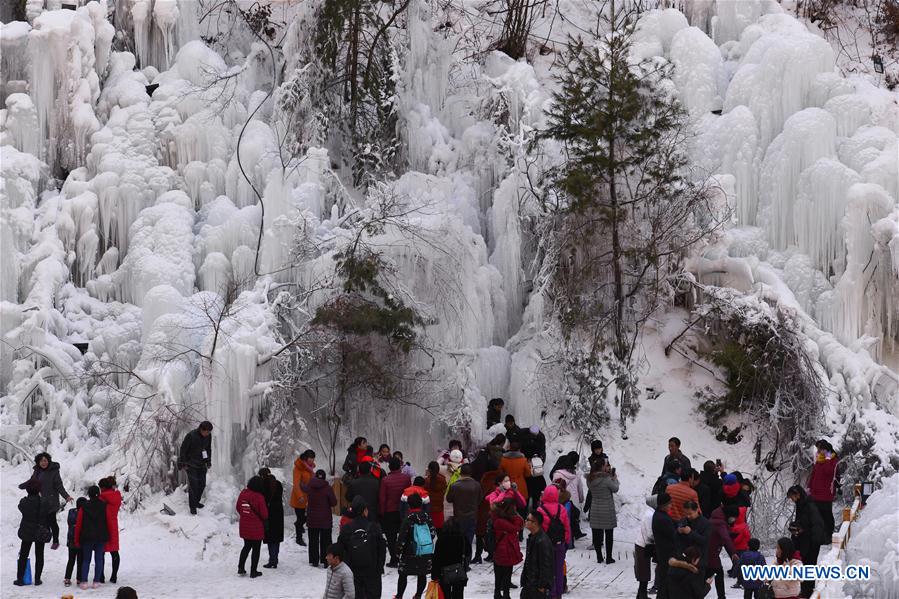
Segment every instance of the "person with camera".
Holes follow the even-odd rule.
[[[196,516],[197,510],[205,507],[200,501],[206,485],[206,474],[211,465],[211,433],[213,429],[212,422],[204,421],[199,424],[198,428],[191,431],[186,435],[181,445],[178,460],[179,468],[186,471],[188,482],[188,496],[190,513]]]
[[[795,546],[801,556],[802,564],[813,565],[817,563],[821,544],[825,542],[830,533],[825,530],[824,522],[817,507],[807,495],[803,486],[796,485],[789,488],[787,496],[795,504],[796,510],[795,517],[789,528]],[[801,581],[801,597],[810,597],[814,589],[815,581]]]

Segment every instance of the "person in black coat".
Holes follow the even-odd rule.
[[[824,522],[817,507],[807,495],[803,487],[796,485],[789,489],[787,495],[789,499],[795,503],[796,511],[794,520],[790,527],[793,542],[800,553],[804,565],[816,565],[818,558],[821,544],[825,541],[828,534],[825,528]],[[814,589],[815,581],[801,581],[802,597],[809,597]]]
[[[460,572],[464,577],[464,563],[467,543],[461,528],[454,518],[450,518],[444,524],[438,535],[432,560],[431,579],[439,582],[446,599],[463,599],[467,578],[452,581],[444,577],[452,572]]]
[[[348,482],[358,475],[358,468],[361,462],[361,459],[366,453],[369,448],[366,437],[357,437],[347,450],[347,455],[342,466],[344,473],[344,481]]]
[[[669,559],[669,568],[667,578],[667,584],[668,596],[674,599],[703,599],[710,590],[710,586],[704,577],[704,573],[700,567],[701,551],[697,546],[690,546],[684,553],[684,560],[680,560],[673,557]]]
[[[42,507],[40,494],[41,484],[34,479],[25,483],[26,496],[20,500],[18,508],[22,515],[18,531],[18,536],[21,542],[17,565],[17,572],[16,579],[13,584],[17,586],[22,586],[28,557],[33,543],[35,550],[35,564],[33,578],[33,585],[41,585],[41,578],[44,562],[44,545],[47,540],[44,536],[48,531],[44,523],[44,513]]]
[[[708,518],[714,510],[722,504],[723,492],[723,484],[720,475],[718,466],[710,460],[704,463],[702,472],[700,474],[700,483],[696,488],[702,513]]]
[[[699,565],[700,573],[704,577],[707,562],[709,541],[711,530],[710,521],[699,512],[699,505],[693,501],[686,501],[682,507],[686,522],[679,522],[677,529],[679,546],[685,550],[690,547],[696,547],[700,552],[700,561]]]
[[[679,554],[679,543],[674,522],[668,513],[671,502],[671,496],[664,492],[660,492],[657,497],[657,505],[652,522],[652,530],[655,543],[655,549],[658,566],[656,572],[656,585],[658,589],[658,599],[665,599],[669,598],[668,591],[667,575],[669,566],[668,561]]]
[[[382,580],[387,553],[386,541],[379,525],[369,520],[370,510],[362,497],[358,496],[353,500],[351,508],[352,520],[341,528],[338,538],[337,544],[342,547],[345,561],[353,573],[356,599],[381,599]]]
[[[86,589],[92,554],[94,558],[95,569],[93,581],[95,585],[101,583],[104,578],[104,557],[105,544],[109,537],[106,516],[106,503],[99,499],[100,489],[95,485],[88,488],[88,500],[79,511],[76,521],[75,543],[82,551],[82,560],[81,583],[78,587]]]
[[[263,480],[264,486],[264,495],[269,516],[266,525],[264,540],[267,546],[269,558],[267,563],[262,566],[266,568],[277,568],[279,560],[279,553],[280,545],[284,539],[283,485],[273,476],[269,468],[261,468],[258,474]]]
[[[409,511],[400,527],[396,544],[396,553],[399,557],[397,589],[396,598],[402,599],[407,585],[408,576],[415,576],[417,585],[414,597],[419,597],[423,596],[428,575],[431,571],[433,554],[418,554],[418,548],[414,535],[415,527],[419,525],[427,525],[432,543],[437,533],[429,514],[423,510],[423,502],[421,496],[416,493],[412,493],[407,500]]]
[[[364,499],[368,508],[369,514],[368,519],[371,521],[377,521],[377,516],[379,509],[380,480],[371,474],[371,463],[367,462],[359,463],[358,470],[358,477],[350,481],[347,487],[346,495],[346,500],[352,504],[356,497],[360,497]]]
[[[497,424],[501,421],[504,404],[504,400],[501,398],[492,398],[488,404],[487,408],[486,427],[488,429]]]
[[[36,481],[39,486],[41,508],[43,524],[51,529],[52,541],[51,549],[57,549],[59,545],[59,527],[56,519],[60,506],[59,497],[64,498],[66,502],[72,502],[73,498],[65,490],[60,473],[60,464],[52,461],[51,455],[43,451],[35,457],[35,464],[32,476],[28,481],[19,485],[20,489],[24,490],[32,481]]]
[[[520,585],[521,589],[521,599],[548,599],[554,587],[555,579],[555,553],[553,545],[543,528],[543,514],[537,510],[532,510],[528,515],[525,521],[525,527],[529,533],[525,553],[524,564],[521,571]]]
[[[195,515],[198,509],[205,507],[200,501],[206,485],[206,474],[211,465],[211,433],[214,426],[208,421],[202,421],[197,429],[189,432],[185,437],[180,448],[178,462],[179,468],[186,471],[188,482],[188,494],[190,513]]]

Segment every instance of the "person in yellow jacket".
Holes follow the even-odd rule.
[[[296,533],[296,544],[303,546],[307,545],[303,537],[306,520],[306,510],[308,503],[307,493],[303,491],[302,486],[309,483],[314,474],[315,468],[315,451],[308,449],[295,460],[293,472],[293,486],[290,500],[290,504],[294,509],[296,517],[295,525]]]

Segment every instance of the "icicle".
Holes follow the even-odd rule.
[[[153,13],[154,21],[163,38],[163,42],[165,61],[164,67],[168,68],[174,55],[176,50],[175,43],[175,27],[178,21],[179,15],[178,3],[177,0],[155,0],[153,7]]]

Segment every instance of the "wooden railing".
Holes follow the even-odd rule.
[[[859,511],[863,505],[861,499],[861,485],[855,485],[855,499],[851,507],[843,508],[842,515],[842,522],[838,531],[833,533],[830,550],[818,560],[818,565],[842,565],[844,551],[851,535],[851,529]],[[818,580],[810,599],[825,599],[836,596],[842,596],[837,586],[842,586],[842,581]]]

